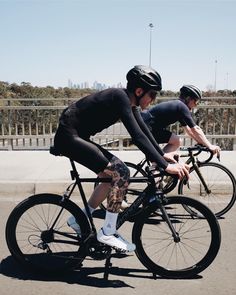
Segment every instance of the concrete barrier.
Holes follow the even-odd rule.
[[[5,198],[9,197],[14,198],[22,198],[36,193],[51,192],[61,194],[65,191],[66,187],[72,182],[70,176],[70,163],[68,159],[64,157],[56,157],[52,155],[47,151],[0,151],[0,198]],[[236,151],[223,151],[221,154],[221,163],[231,170],[235,176],[236,174]],[[138,163],[145,156],[139,151],[114,151],[114,154],[124,161],[130,161],[128,162]],[[81,165],[77,165],[81,177],[96,177],[96,175]],[[93,184],[86,184],[85,188],[87,192],[92,192]],[[215,157],[214,161],[218,161]]]

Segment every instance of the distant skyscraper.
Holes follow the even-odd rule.
[[[68,81],[68,88],[72,88],[72,82],[69,78]]]

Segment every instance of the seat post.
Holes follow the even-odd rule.
[[[74,162],[70,157],[70,161],[72,168],[72,174],[71,175],[73,180],[75,177],[76,181],[79,177],[79,175]]]
[[[72,167],[71,176],[72,174],[72,179],[75,178],[77,184],[79,189],[84,206],[87,214],[87,216],[91,225],[93,232],[96,232],[96,228],[94,224],[93,220],[88,204],[84,190],[82,185],[81,182],[79,175],[74,162],[73,159],[70,158],[70,162]]]

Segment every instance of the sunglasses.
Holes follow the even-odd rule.
[[[197,99],[193,98],[194,101],[196,105],[199,103],[199,99]]]
[[[156,99],[157,95],[157,91],[151,90],[151,92],[150,90],[148,94],[152,101]]]

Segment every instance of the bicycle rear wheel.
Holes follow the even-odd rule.
[[[74,203],[69,200],[63,200],[62,196],[51,194],[38,194],[30,197],[22,202],[13,210],[8,219],[6,227],[6,239],[8,247],[13,257],[21,264],[33,270],[51,273],[66,271],[73,268],[81,263],[85,257],[86,253],[83,246],[82,240],[89,232],[89,227],[88,222],[82,211]],[[81,236],[80,238],[67,224],[67,219],[73,214],[81,228]]]
[[[132,234],[133,241],[136,245],[136,255],[141,262],[148,270],[157,275],[169,278],[183,278],[192,277],[203,271],[212,263],[216,256],[220,247],[221,238],[219,224],[214,214],[203,204],[193,199],[182,196],[171,196],[166,199],[167,201],[164,207],[173,226],[178,235],[179,240],[175,240],[163,214],[159,208],[155,209],[150,208],[145,210],[142,216],[135,221]],[[191,214],[191,210],[194,211],[194,215]],[[187,211],[186,207],[192,209]]]
[[[207,163],[199,163],[198,165],[200,176],[195,169],[191,168],[190,173],[190,177],[187,185],[184,184],[187,183],[183,180],[180,181],[177,193],[190,196],[192,198],[196,198],[209,207],[216,216],[219,217],[223,215],[231,209],[235,202],[236,198],[236,183],[235,179],[233,175],[227,168],[220,164],[212,162]]]

